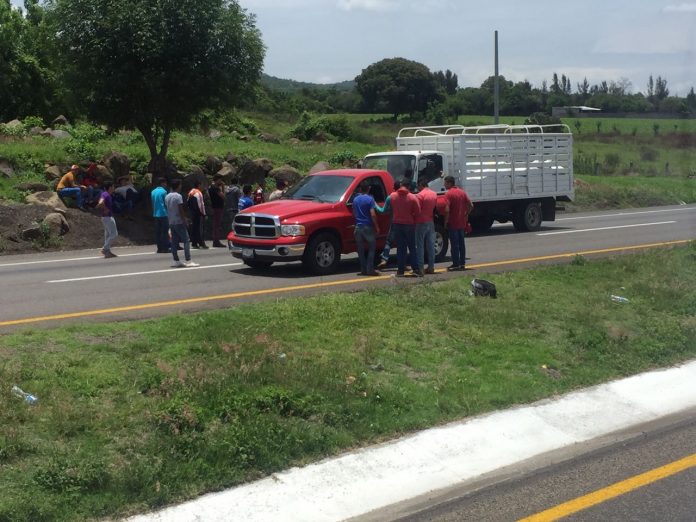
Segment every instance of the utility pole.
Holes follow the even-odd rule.
[[[499,65],[498,42],[498,32],[499,31],[495,30],[495,65],[494,88],[494,123],[499,125]]]

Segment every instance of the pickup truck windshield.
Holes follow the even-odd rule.
[[[332,176],[312,175],[304,178],[300,182],[289,189],[283,197],[283,199],[303,200],[313,200],[326,203],[336,203],[341,199],[352,182],[355,178],[348,176]]]
[[[412,155],[391,155],[371,156],[364,159],[362,168],[366,169],[385,170],[390,173],[394,180],[398,181],[406,177],[412,179],[414,170],[416,169],[416,158]]]

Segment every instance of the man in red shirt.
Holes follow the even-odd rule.
[[[469,214],[473,208],[473,204],[465,191],[455,185],[455,179],[451,176],[447,176],[444,180],[445,188],[447,189],[446,196],[447,204],[445,208],[445,215],[444,219],[445,227],[448,229],[451,248],[452,265],[447,268],[448,271],[454,271],[465,270],[466,255],[465,242],[465,230]]]
[[[418,179],[418,187],[419,191],[416,196],[420,205],[420,212],[416,220],[416,248],[418,264],[420,275],[435,273],[435,241],[434,212],[437,202],[437,194],[429,188],[425,178]],[[429,267],[424,271],[425,254],[425,250],[427,250]]]
[[[409,275],[418,276],[422,274],[417,260],[415,248],[415,226],[416,220],[420,213],[420,205],[416,196],[411,193],[409,189],[411,183],[409,179],[404,178],[399,189],[390,195],[390,202],[392,210],[392,226],[397,244],[397,254],[398,266],[396,275],[399,277],[404,277],[407,253],[407,249],[410,260],[412,271]]]

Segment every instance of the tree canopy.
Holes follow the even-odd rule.
[[[265,49],[253,15],[249,14],[234,0],[55,0],[52,8],[71,87],[92,118],[116,128],[135,127],[143,134],[153,161],[153,170],[159,172],[163,167],[172,130],[189,124],[193,116],[204,109],[233,104],[252,89],[259,79],[265,53]]]
[[[383,110],[392,114],[396,117],[400,114],[405,113],[424,112],[430,103],[437,100],[440,96],[438,90],[438,83],[434,76],[426,66],[420,63],[402,58],[383,59],[369,66],[355,79],[357,91],[362,97],[367,109],[373,111]]]

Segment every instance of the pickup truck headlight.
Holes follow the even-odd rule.
[[[281,225],[281,236],[305,236],[305,227],[302,225]]]

